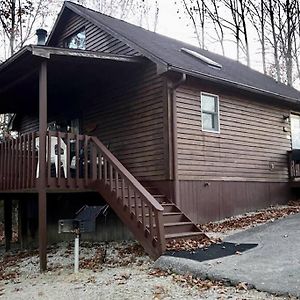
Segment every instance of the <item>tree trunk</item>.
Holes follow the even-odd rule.
[[[277,37],[276,33],[274,16],[273,5],[273,0],[269,0],[269,9],[271,25],[272,34],[273,42],[274,61],[276,70],[277,79],[280,83],[281,82],[280,69],[278,54],[278,46]]]
[[[261,37],[262,57],[263,71],[265,75],[266,73],[266,59],[265,42],[265,21],[264,16],[265,18],[264,7],[264,2],[265,1],[261,0],[260,5],[261,17],[260,15],[261,21],[260,19],[261,27]]]
[[[15,34],[15,30],[16,16],[16,10],[15,12],[16,6],[16,0],[10,0],[12,1],[11,4],[11,31],[9,40],[10,44],[10,52],[12,56],[14,53]]]
[[[292,70],[293,66],[292,59],[292,37],[293,33],[292,24],[292,8],[289,0],[287,0],[286,3],[286,8],[287,28],[287,43],[286,62],[286,66],[287,84],[290,86],[292,86]]]

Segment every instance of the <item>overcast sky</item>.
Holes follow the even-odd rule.
[[[171,37],[191,43],[196,44],[197,46],[197,41],[193,33],[191,26],[187,26],[188,22],[187,18],[182,13],[180,14],[181,18],[180,20],[177,11],[178,7],[182,8],[178,4],[174,4],[174,0],[159,0],[160,13],[158,25],[158,32]],[[184,11],[181,8],[181,12]]]

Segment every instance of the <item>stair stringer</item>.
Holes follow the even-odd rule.
[[[165,193],[161,192],[160,188],[154,184],[151,184],[151,182],[148,182],[145,184],[152,188],[157,190],[162,196],[163,194],[166,200],[166,203],[172,204],[176,209],[179,212],[185,217],[187,221],[192,223],[193,225],[193,229],[195,230],[191,231],[195,233],[195,232],[199,233],[199,236],[197,236],[205,239],[206,237],[208,240],[208,236],[200,230],[196,223],[190,219],[190,217],[184,212],[183,212],[181,208],[177,206],[177,204],[172,201]]]
[[[141,222],[135,220],[133,214],[129,212],[129,209],[127,205],[123,205],[121,198],[119,198],[114,190],[111,191],[109,184],[105,184],[103,180],[96,180],[91,186],[94,190],[100,194],[105,200],[117,215],[123,223],[127,226],[134,236],[140,243],[148,254],[155,260],[163,254],[158,246],[156,248],[156,240],[151,240],[151,236],[147,233],[149,232],[143,230]]]

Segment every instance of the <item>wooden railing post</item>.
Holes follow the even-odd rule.
[[[157,256],[165,251],[165,240],[163,218],[163,208],[159,203],[115,157],[96,137],[91,137],[91,140],[97,150],[97,154],[100,159],[98,163],[101,169],[102,163],[104,168],[103,181],[99,175],[99,182],[105,186],[102,192],[106,194],[109,190],[110,195],[114,195],[115,199],[113,203],[110,203],[113,207],[116,213],[120,213],[119,217],[124,218],[123,221],[133,225],[134,228],[130,227],[133,231],[138,232],[139,241],[149,250],[151,249],[153,256]],[[111,198],[107,196],[108,200]],[[126,213],[126,217],[123,215]]]
[[[158,243],[158,247],[160,247],[161,251],[161,253],[165,252],[166,248],[166,241],[164,235],[164,228],[163,215],[163,211],[157,211],[155,216],[155,220],[157,231]]]

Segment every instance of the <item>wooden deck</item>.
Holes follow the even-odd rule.
[[[159,257],[166,249],[166,241],[172,239],[195,237],[204,237],[204,235],[198,228],[174,203],[170,203],[165,195],[161,194],[150,186],[146,189],[118,160],[101,142],[97,137],[67,133],[48,131],[45,135],[45,160],[43,164],[45,168],[41,168],[40,134],[36,132],[23,135],[16,139],[12,139],[4,142],[0,146],[0,193],[29,193],[82,192],[91,191],[100,193],[106,201],[145,249],[153,258]],[[47,213],[39,207],[39,217]],[[45,188],[41,189],[41,180],[46,180]],[[46,230],[39,235],[44,237]]]
[[[160,204],[126,169],[100,141],[95,137],[84,135],[77,135],[69,133],[55,132],[46,132],[45,169],[41,171],[39,154],[40,134],[36,132],[23,135],[16,139],[7,140],[0,145],[0,193],[11,193],[40,192],[40,185],[41,175],[45,176],[46,183],[44,192],[69,192],[98,191],[111,206],[121,219],[131,230],[150,255],[157,258],[165,249],[164,227],[162,220],[163,208]]]

